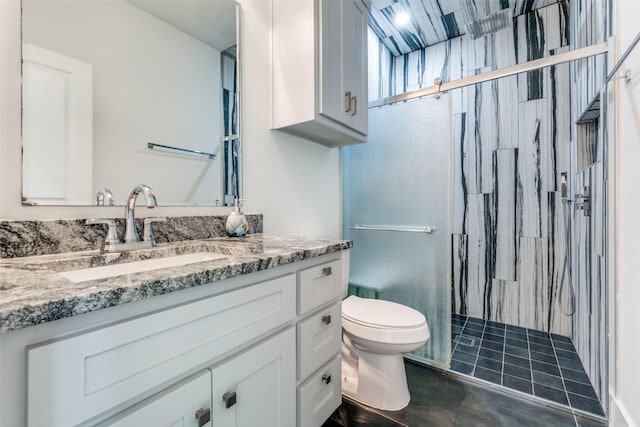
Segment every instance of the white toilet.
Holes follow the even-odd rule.
[[[420,312],[403,305],[388,301],[348,296],[342,303],[342,323],[343,333],[342,356],[342,393],[352,399],[368,406],[385,410],[399,410],[408,405],[410,398],[402,354],[417,349],[427,341],[430,336],[429,328],[425,318]]]

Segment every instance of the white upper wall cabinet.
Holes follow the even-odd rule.
[[[273,0],[273,127],[331,147],[366,142],[367,132],[367,24],[368,3],[358,0]]]

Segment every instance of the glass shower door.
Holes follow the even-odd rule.
[[[425,345],[411,354],[414,359],[448,367],[450,348],[450,223],[451,129],[450,98],[444,94],[440,99],[426,98],[369,110],[369,138],[366,144],[342,148],[343,202],[343,237],[355,242],[351,251],[350,282],[350,293],[365,297],[379,298],[404,304],[424,313],[430,328],[431,336]],[[405,231],[353,230],[356,225],[375,228],[399,228]],[[434,231],[430,234],[413,230],[427,227],[433,227]]]

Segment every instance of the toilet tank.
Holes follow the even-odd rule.
[[[342,276],[342,284],[343,298],[347,298],[346,297],[348,293],[349,280],[350,260],[350,250],[346,250],[341,252],[342,269],[341,268]]]

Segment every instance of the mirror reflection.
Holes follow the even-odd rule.
[[[42,205],[93,205],[111,201],[104,197],[106,189],[110,192],[116,205],[122,205],[131,187],[144,183],[154,189],[160,205],[189,206],[229,206],[240,193],[240,144],[238,129],[236,38],[236,3],[231,0],[70,0],[23,0],[23,203]]]

